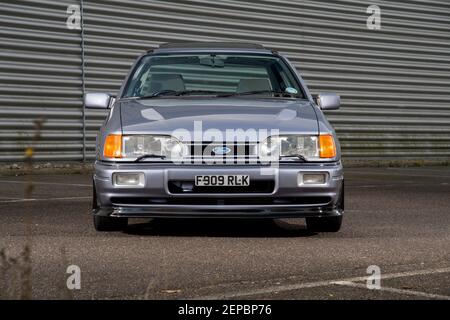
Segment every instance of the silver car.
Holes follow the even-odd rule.
[[[313,97],[295,67],[281,54],[258,45],[238,43],[200,42],[165,44],[139,57],[124,82],[116,98],[104,93],[88,93],[85,97],[86,108],[109,109],[109,114],[97,137],[95,172],[93,179],[93,212],[95,229],[99,231],[122,230],[127,226],[128,218],[206,217],[229,218],[306,218],[307,228],[315,232],[335,232],[340,229],[344,210],[344,183],[339,142],[332,127],[321,110],[339,108],[340,98],[337,94],[323,93]]]

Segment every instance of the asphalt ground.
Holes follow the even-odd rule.
[[[340,232],[313,234],[306,230],[302,219],[273,221],[255,220],[182,220],[178,219],[158,220],[131,220],[126,232],[99,233],[94,230],[90,213],[91,199],[91,177],[87,175],[64,175],[6,176],[0,177],[0,245],[10,262],[9,267],[1,257],[0,298],[12,298],[20,296],[20,281],[29,279],[32,284],[32,297],[36,299],[169,299],[189,298],[264,299],[450,299],[450,167],[423,167],[419,168],[350,168],[345,170],[346,187],[344,224]],[[81,290],[68,290],[66,286],[68,265],[78,265],[81,271]],[[381,289],[367,289],[367,268],[372,265],[378,266],[382,272]],[[23,262],[23,248],[27,243],[31,244],[31,276],[26,275],[27,262]],[[31,180],[33,187],[31,196],[25,191]]]

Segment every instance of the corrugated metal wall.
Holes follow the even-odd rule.
[[[35,147],[37,159],[65,159],[82,160],[82,124],[81,51],[79,31],[67,30],[66,25],[66,12],[68,4],[79,3],[75,1],[22,1],[2,0],[0,7],[0,160],[5,161],[19,160],[23,158],[24,150],[29,144],[35,134],[34,120],[42,118],[46,119],[41,136]]]
[[[156,47],[161,42],[188,40],[234,40],[260,43],[284,53],[297,65],[313,92],[334,91],[342,95],[342,109],[328,114],[340,137],[345,157],[359,159],[378,158],[449,159],[450,152],[450,2],[445,0],[369,1],[348,0],[300,1],[262,0],[256,1],[212,0],[148,1],[116,0],[84,0],[84,20],[86,72],[86,90],[115,92],[135,58],[145,50]],[[81,1],[7,1],[0,8],[1,43],[0,68],[0,136],[0,160],[18,159],[22,154],[21,142],[25,142],[32,129],[30,119],[46,114],[47,120],[37,155],[47,159],[82,159],[83,126],[81,100],[80,31],[66,29],[67,4]],[[86,148],[89,158],[92,154],[96,130],[103,120],[105,113],[88,111],[86,125]],[[366,26],[367,7],[374,3],[381,7],[381,30],[368,30]]]

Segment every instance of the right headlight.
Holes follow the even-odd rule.
[[[135,158],[143,155],[150,154],[163,156],[167,159],[181,159],[185,154],[185,147],[179,140],[171,136],[160,135],[131,135],[127,136],[123,136],[123,141],[122,156],[125,158]]]
[[[279,160],[280,158],[299,155],[302,156],[308,160],[317,160],[329,158],[334,158],[336,155],[336,148],[333,136],[331,135],[308,136],[304,135],[280,135],[278,136],[271,136],[261,143],[259,147],[259,157],[264,160],[275,161]]]

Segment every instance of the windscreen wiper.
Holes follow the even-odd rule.
[[[139,96],[133,98],[140,100],[141,99],[149,99],[161,96],[181,96],[193,94],[204,94],[202,93],[216,95],[223,92],[212,91],[206,90],[185,90],[181,91],[171,90],[167,89],[169,90],[163,90],[155,92],[149,95]]]
[[[183,91],[179,91],[175,93],[176,96],[180,96],[194,94],[214,94],[212,95],[222,94],[223,92],[216,91],[204,90],[185,90]]]
[[[132,98],[139,100],[142,99],[149,99],[165,95],[174,95],[178,92],[175,90],[163,90],[152,93],[151,95],[138,96]]]
[[[142,155],[136,158],[137,159],[133,162],[139,162],[144,159],[149,158],[158,158],[162,160],[166,159],[166,156],[162,155],[154,154],[146,154]]]
[[[232,93],[228,93],[221,95],[218,96],[221,97],[229,97],[247,95],[252,95],[256,94],[269,93],[275,95],[284,96],[295,97],[299,97],[298,95],[283,91],[277,90],[253,90],[255,91],[238,92]]]
[[[280,156],[280,160],[288,158],[294,159],[301,162],[307,162],[307,160],[303,155],[297,154],[293,154],[295,155]]]

